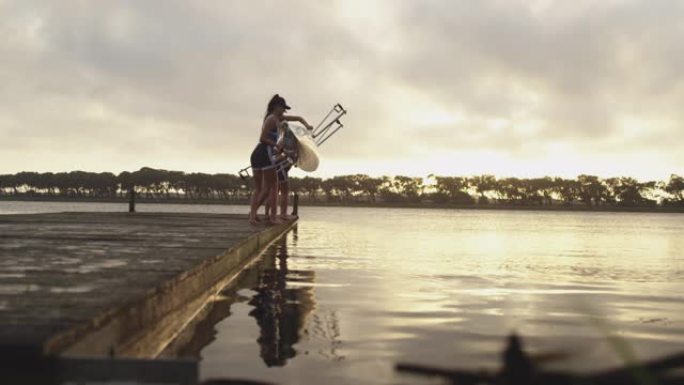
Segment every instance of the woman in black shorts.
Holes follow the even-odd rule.
[[[309,129],[313,128],[303,118],[296,116],[287,116],[283,114],[290,108],[282,97],[276,94],[269,101],[258,144],[253,151],[250,159],[255,183],[255,187],[251,200],[249,220],[252,225],[257,223],[256,213],[261,205],[268,199],[272,208],[277,207],[277,178],[276,174],[277,160],[282,151],[282,144],[277,144],[279,125],[284,121],[298,121]],[[278,224],[282,223],[275,215],[275,209],[269,214],[269,223]]]

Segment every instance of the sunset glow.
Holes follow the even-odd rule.
[[[321,3],[293,1],[283,8],[274,2],[193,4],[160,2],[153,6],[129,3],[92,4],[7,1],[0,3],[0,32],[8,38],[0,42],[0,73],[2,105],[0,109],[0,172],[81,170],[118,172],[146,167],[214,173],[234,173],[245,165],[256,140],[266,102],[275,92],[285,96],[295,113],[315,124],[338,101],[350,111],[343,131],[321,149],[322,163],[315,176],[350,174],[425,176],[429,174],[519,176],[629,175],[641,180],[666,179],[672,173],[684,174],[681,51],[683,6],[675,2],[562,2],[521,0],[502,2],[397,2],[336,1]]]

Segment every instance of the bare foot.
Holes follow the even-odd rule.
[[[285,221],[290,221],[295,219],[298,217],[286,214],[281,214],[279,218]]]

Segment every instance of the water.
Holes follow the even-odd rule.
[[[172,347],[183,356],[201,356],[201,376],[261,379],[283,384],[346,383],[381,384],[419,383],[419,378],[393,372],[394,363],[405,362],[474,369],[497,367],[505,335],[515,330],[523,336],[527,349],[534,353],[559,352],[566,358],[550,363],[548,368],[587,371],[618,365],[625,350],[616,351],[606,337],[615,336],[626,342],[629,350],[639,358],[653,358],[684,350],[684,216],[673,214],[484,211],[305,207],[296,231],[274,245],[240,279],[238,290],[224,292],[208,309],[203,321],[188,330],[187,336]],[[246,212],[242,206],[140,205],[140,211]],[[64,211],[60,204],[0,202],[0,212]],[[125,210],[126,205],[72,204],[66,210]]]

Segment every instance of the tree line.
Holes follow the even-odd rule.
[[[674,174],[666,181],[640,182],[630,177],[601,178],[593,175],[581,175],[574,179],[555,177],[527,178],[497,178],[491,175],[464,177],[430,175],[426,178],[403,176],[373,177],[361,174],[336,176],[327,179],[312,177],[290,177],[290,189],[300,195],[300,200],[311,202],[349,204],[359,203],[416,204],[474,205],[499,204],[531,206],[565,205],[646,207],[657,206],[684,207],[684,178]],[[189,173],[146,168],[133,172],[123,172],[117,175],[109,172],[98,173],[79,171],[52,173],[24,172],[0,175],[0,196],[7,199],[16,198],[125,199],[133,185],[139,197],[151,200],[212,200],[236,203],[248,201],[251,191],[251,181],[232,174]]]

